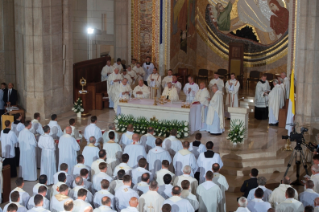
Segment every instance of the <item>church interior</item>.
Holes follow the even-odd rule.
[[[20,113],[22,123],[33,120],[35,112],[41,114],[40,126],[46,126],[53,120],[52,115],[57,114],[57,122],[63,132],[70,124],[69,119],[75,119],[75,127],[82,135],[78,138],[80,149],[76,154],[80,156],[90,142],[85,135],[86,127],[92,122],[91,117],[97,117],[96,126],[104,133],[109,130],[109,126],[123,121],[119,116],[134,117],[136,124],[144,116],[151,122],[168,122],[176,119],[182,123],[187,121],[187,130],[178,137],[181,143],[197,141],[196,134],[202,133],[201,143],[205,145],[211,140],[214,144],[214,152],[219,154],[223,164],[219,174],[225,176],[229,186],[224,196],[227,209],[205,210],[200,207],[197,211],[250,211],[239,209],[238,198],[243,196],[243,182],[257,176],[251,176],[251,169],[258,168],[258,177],[266,177],[266,188],[274,190],[281,184],[284,176],[289,177],[291,182],[304,180],[307,173],[315,185],[314,192],[319,192],[319,180],[312,177],[318,173],[313,168],[319,161],[314,157],[319,151],[319,109],[318,86],[319,74],[318,68],[319,46],[319,2],[315,0],[40,0],[0,0],[0,83],[10,84],[16,91],[16,104],[10,102],[11,90],[4,89],[2,107],[0,101],[1,131],[6,130],[5,120],[16,121],[15,114]],[[114,79],[110,80],[116,69],[120,69],[118,74],[124,80],[123,72],[130,76],[129,66],[134,71],[138,62],[145,72],[140,80],[150,87],[149,99],[143,100],[132,95],[135,86],[141,86],[138,79],[126,79],[131,93],[127,100],[125,92],[114,90]],[[9,202],[10,193],[16,186],[17,176],[10,177],[10,166],[3,164],[1,183],[2,200],[0,207],[4,208]],[[209,90],[205,111],[202,102],[196,99],[195,92],[192,98],[187,86],[196,83],[201,90],[201,84]],[[224,124],[221,133],[213,133],[201,127],[205,124],[211,107],[217,122]],[[301,149],[291,161],[297,142],[281,137],[289,134],[294,127],[299,134],[304,128]],[[235,142],[229,138],[236,116],[245,128],[240,142]],[[163,92],[169,83],[178,93],[178,101],[166,101]],[[256,119],[259,98],[266,99],[266,119]],[[220,89],[223,115],[214,108],[212,101]],[[33,189],[38,180],[24,180],[24,190],[33,197]],[[232,95],[226,85],[231,80],[233,75],[239,86],[236,94]],[[154,136],[165,141],[172,129],[160,123],[154,126],[167,130],[167,134]],[[278,105],[271,93],[277,86],[283,89]],[[149,72],[147,57],[157,72],[158,78],[154,80],[146,78],[155,72]],[[168,83],[164,80],[171,72],[181,86],[178,91],[172,80]],[[261,81],[269,84],[267,89],[258,94],[258,86]],[[305,190],[302,184],[292,186],[299,195]],[[269,114],[276,110],[276,124],[271,123]],[[119,136],[124,136],[128,122],[124,120],[125,130],[116,129]],[[216,84],[210,82],[217,76],[222,83],[222,89]],[[36,165],[37,178],[44,173],[41,167]],[[53,138],[55,150],[59,149],[59,138]],[[112,67],[103,80],[103,70],[107,66]],[[60,171],[58,157],[56,153],[55,172]],[[74,112],[80,97],[82,110]],[[312,207],[319,206],[319,194],[317,194],[318,201],[312,201]],[[158,212],[162,208],[138,211]],[[283,75],[289,81],[287,87]],[[6,159],[2,145],[2,157]],[[279,207],[270,202],[273,209]],[[156,83],[160,79],[159,90]],[[148,101],[146,106],[142,106],[144,101]],[[25,151],[20,147],[20,155]],[[102,139],[100,148],[104,149]],[[175,212],[183,210],[171,209]]]

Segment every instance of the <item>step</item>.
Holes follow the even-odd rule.
[[[223,159],[223,163],[228,165],[226,166],[231,167],[241,168],[246,167],[258,167],[266,165],[276,165],[285,164],[286,158],[284,157],[271,157],[267,158],[256,158],[255,160],[251,159],[246,159],[242,160],[234,159],[227,158]]]
[[[250,153],[248,149],[247,152],[239,151],[229,151],[225,150],[227,151],[220,152],[220,155],[223,160],[227,158],[239,160],[252,159],[260,158],[261,154],[262,154],[263,157],[276,157],[277,153],[276,151],[266,151],[261,153],[260,151],[251,151]]]
[[[251,169],[255,167],[243,167],[245,168],[230,167],[225,165],[221,170],[221,174],[237,176],[249,176]],[[287,165],[285,164],[282,164],[278,165],[271,165],[259,166],[255,168],[258,168],[259,174],[270,174],[278,172],[285,172],[287,168]],[[296,164],[292,164],[292,166],[290,169],[290,170],[294,169],[295,165]]]

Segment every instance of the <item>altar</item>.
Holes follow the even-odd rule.
[[[128,103],[124,103],[120,102],[118,106],[118,114],[132,115],[136,118],[140,117],[144,117],[148,119],[155,117],[160,121],[163,120],[168,120],[187,121],[189,124],[190,134],[192,134],[196,131],[201,129],[201,108],[199,104],[191,105],[191,108],[181,108],[184,103],[180,102],[172,102],[164,104],[153,105],[155,100],[149,99],[131,99]]]

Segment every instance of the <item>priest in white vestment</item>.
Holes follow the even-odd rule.
[[[163,148],[162,147],[162,140],[159,138],[157,138],[156,141],[156,147],[152,149],[148,152],[147,159],[147,161],[149,165],[149,169],[151,173],[155,176],[156,172],[160,170],[162,167],[162,162],[165,160],[169,162],[169,165],[172,161],[172,159],[168,151],[167,151]]]
[[[279,212],[304,212],[304,208],[303,204],[299,201],[295,199],[294,199],[296,191],[292,188],[287,188],[286,192],[285,193],[286,200],[285,200],[276,206],[276,211]]]
[[[36,194],[29,199],[27,208],[30,210],[30,209],[34,209],[40,207],[43,209],[49,210],[50,208],[50,201],[46,198],[47,192],[47,187],[45,186],[41,186],[38,191],[39,191],[38,194]],[[42,204],[39,204],[40,199]],[[32,210],[35,211],[37,210]]]
[[[134,88],[133,93],[134,97],[137,98],[141,99],[146,98],[144,99],[149,98],[150,94],[150,90],[148,86],[145,85],[143,80],[141,78],[138,82],[138,85]]]
[[[182,181],[186,180],[190,182],[190,186],[189,190],[194,194],[196,194],[196,190],[198,186],[198,180],[191,176],[192,168],[188,165],[186,165],[183,169],[183,174],[179,176],[176,176],[173,183],[174,186],[178,186],[181,187],[181,185]]]
[[[137,64],[137,60],[136,59],[132,59],[131,61],[131,65],[130,65],[133,70],[135,68]]]
[[[314,191],[318,193],[319,193],[319,167],[315,164],[314,163],[311,167],[311,171],[312,175],[311,174],[310,180],[312,180],[314,184]]]
[[[44,129],[44,134],[40,136],[39,140],[38,145],[42,150],[41,159],[41,167],[40,172],[41,176],[43,174],[47,176],[47,185],[52,185],[54,182],[53,176],[56,172],[56,166],[55,151],[55,147],[53,138],[49,135],[50,131],[50,127],[48,126],[44,126],[43,131]]]
[[[18,140],[20,149],[20,155],[19,176],[23,177],[24,180],[29,181],[35,181],[37,178],[37,170],[36,155],[36,151],[37,143],[34,134],[32,134],[29,130],[31,127],[31,121],[26,121],[25,123],[25,127],[19,134]]]
[[[86,191],[86,194],[84,199],[82,200],[84,201],[91,204],[93,203],[93,195],[89,190],[85,188],[84,183],[83,177],[79,176],[75,178],[74,183],[75,181],[75,186],[70,192],[69,196],[71,196],[74,200],[81,196],[78,195],[80,190],[83,189]]]
[[[225,83],[226,93],[227,93],[225,105],[226,109],[227,113],[226,111],[227,118],[230,118],[230,114],[228,112],[228,107],[239,107],[238,95],[239,87],[240,89],[240,84],[238,80],[236,80],[235,75],[233,72],[230,76],[232,78]]]
[[[106,151],[104,149],[97,151],[98,157],[98,159],[94,160],[91,165],[90,168],[91,166],[91,176],[93,177],[95,174],[100,173],[100,169],[99,167],[100,163],[105,162],[106,162]],[[108,175],[112,175],[112,172],[111,167],[110,169],[108,165],[107,173]]]
[[[269,100],[269,125],[274,126],[278,126],[279,109],[281,109],[283,105],[284,98],[281,86],[278,84],[278,80],[276,79],[273,80],[274,87],[270,92],[268,96]]]
[[[223,197],[219,207],[220,208],[220,212],[227,212],[226,207],[226,196],[225,192],[229,189],[229,185],[226,179],[223,175],[219,173],[220,169],[220,167],[218,163],[214,163],[212,168],[213,172],[213,177],[212,181],[219,186],[222,192]]]
[[[107,91],[109,98],[109,108],[113,108],[114,106],[114,102],[117,97],[117,93],[119,89],[120,84],[123,79],[122,75],[119,73],[119,69],[117,68],[115,68],[112,74],[110,74],[107,80],[109,86]]]
[[[216,184],[212,181],[213,177],[213,172],[209,171],[207,171],[205,179],[206,181],[199,185],[196,192],[197,195],[199,200],[199,211],[204,212],[218,212],[223,210],[219,208],[220,204],[223,200],[223,195],[221,190],[217,184]]]
[[[99,165],[100,172],[95,174],[92,181],[95,192],[99,191],[100,189],[101,191],[101,183],[103,179],[108,180],[109,183],[111,183],[113,179],[112,178],[112,177],[106,174],[107,170],[107,164],[105,162],[101,162]]]
[[[269,203],[271,203],[272,207],[276,209],[279,204],[283,203],[286,199],[285,195],[288,188],[292,188],[290,184],[290,178],[286,176],[287,177],[284,177],[281,183],[277,188],[273,190],[272,194],[271,194],[269,199]],[[298,194],[296,190],[295,189],[294,195],[294,199],[297,200],[298,200]]]
[[[196,94],[199,89],[199,86],[195,83],[194,82],[194,78],[191,76],[189,76],[188,79],[188,83],[185,84],[183,91],[185,93],[186,97],[186,102],[193,102],[194,99]]]
[[[120,170],[124,170],[126,175],[131,175],[132,167],[131,168],[128,164],[128,162],[130,158],[128,154],[123,154],[122,157],[122,162],[117,166],[115,168],[113,172],[113,176],[114,178],[118,177],[118,173]]]
[[[114,63],[113,67],[115,68],[113,69],[118,69],[120,74],[121,72],[122,74],[123,67],[122,62],[120,58],[118,58],[116,63]]]
[[[246,198],[244,197],[240,197],[238,200],[238,206],[239,206],[235,212],[250,212],[248,208],[247,209],[248,202]]]
[[[140,196],[148,191],[149,191],[150,174],[151,173],[144,173],[138,178],[140,178],[140,182],[138,182],[138,183],[134,185],[133,190],[135,190],[139,195]]]
[[[150,181],[154,180],[153,179],[153,176],[151,172],[146,169],[147,167],[147,160],[144,158],[140,158],[138,162],[138,167],[132,170],[131,174],[132,176],[132,182],[134,186],[140,182],[141,182],[141,177],[144,173],[148,173]]]
[[[127,65],[127,75],[129,75],[131,77],[132,83],[131,82],[132,89],[136,86],[138,82],[137,80],[137,76],[134,70],[131,69],[133,68],[129,65],[128,67]]]
[[[162,96],[165,96],[165,98],[170,100],[173,101],[177,101],[179,100],[179,96],[177,92],[177,89],[174,87],[173,87],[171,82],[168,82],[167,85],[164,90],[162,94]]]
[[[16,179],[15,183],[17,187],[10,192],[9,197],[9,201],[14,201],[11,198],[11,194],[14,192],[18,192],[20,197],[19,201],[18,202],[22,205],[26,207],[29,199],[30,197],[30,195],[23,189],[25,184],[24,183],[24,179],[20,177]]]
[[[264,202],[262,199],[264,193],[262,189],[261,188],[257,188],[254,195],[254,200],[253,198],[250,202],[249,200],[248,203],[247,207],[250,211],[251,212],[268,212],[268,209],[271,208],[271,204],[268,202]]]
[[[147,79],[147,81],[148,85],[151,90],[150,98],[151,96],[151,98],[158,97],[158,99],[161,95],[161,77],[158,73],[157,68],[154,67],[153,70],[152,74],[149,75]],[[153,89],[156,87],[158,89]]]
[[[18,191],[17,191],[10,193],[10,200],[8,204],[4,206],[3,211],[6,212],[7,212],[8,207],[11,203],[16,205],[18,208],[19,209],[15,211],[18,212],[27,212],[26,206],[22,204],[21,203],[21,196],[20,196]],[[2,209],[1,210],[2,212]]]
[[[193,98],[193,103],[195,102],[199,102],[201,105],[201,123],[202,123],[200,131],[205,131],[207,127],[205,117],[206,119],[209,104],[210,98],[210,94],[206,87],[205,83],[203,82],[200,83],[200,88],[196,93],[194,100]]]
[[[84,136],[87,141],[87,144],[89,144],[89,138],[93,136],[96,140],[97,142],[94,144],[97,146],[99,146],[99,143],[102,142],[103,142],[101,129],[96,125],[97,123],[97,117],[95,116],[91,116],[90,121],[91,119],[91,123],[85,128],[84,132]]]
[[[59,175],[60,173],[64,173],[66,177],[66,181],[65,184],[69,187],[71,188],[72,187],[72,183],[74,180],[74,178],[72,174],[68,174],[68,165],[66,163],[62,163],[59,168],[61,170],[56,173],[55,173],[53,177],[54,177],[54,184],[56,184],[60,181],[59,179]]]
[[[124,69],[121,74],[123,78],[123,79],[127,79],[128,83],[131,87],[133,89],[134,86],[132,86],[132,81],[133,83],[132,77],[129,75],[128,74],[126,70]]]
[[[214,95],[211,100],[208,107],[207,118],[206,116],[207,131],[212,135],[220,135],[225,131],[224,112],[223,96],[222,92],[218,89],[216,85],[215,84],[212,88]]]
[[[82,139],[82,135],[76,127],[76,123],[75,119],[71,118],[69,121],[69,127],[71,127],[71,133],[70,135],[76,139]],[[66,134],[66,130],[64,128],[63,132],[64,136]]]
[[[214,152],[213,149],[214,145],[213,142],[210,141],[206,143],[206,145],[207,151],[200,154],[198,158],[197,163],[200,169],[200,183],[204,182],[205,180],[205,176],[207,171],[211,171],[212,169],[213,164],[218,163],[220,167],[220,170],[223,166],[223,163],[219,154]]]
[[[52,197],[50,203],[50,210],[53,211],[57,212],[60,211],[64,211],[64,203],[67,201],[73,201],[71,200],[73,199],[68,196],[69,190],[68,186],[64,184],[62,184],[58,189],[58,191],[59,193],[53,196]]]
[[[123,181],[124,185],[118,188],[115,192],[115,209],[119,212],[129,206],[129,202],[132,197],[137,197],[135,198],[139,199],[139,194],[138,196],[137,192],[132,189],[131,188],[132,183],[131,176],[127,175],[126,174],[123,178]]]
[[[268,119],[268,95],[267,95],[270,91],[270,89],[269,82],[266,80],[268,76],[264,75],[260,78],[262,79],[257,83],[255,91],[255,97],[254,101],[255,105],[255,117],[257,120],[261,120]]]
[[[142,80],[144,81],[145,72],[143,67],[140,66],[142,65],[138,62],[137,62],[135,67],[133,67],[133,71],[135,72],[137,77],[136,80],[137,81]]]
[[[309,205],[314,207],[314,202],[316,198],[319,198],[319,194],[314,191],[314,184],[312,180],[307,180],[306,184],[305,185],[306,190],[303,192],[299,194],[299,198],[300,202],[302,202],[304,206],[308,206]]]
[[[214,78],[210,81],[208,86],[211,93],[213,85],[215,85],[219,88],[217,89],[223,93],[224,93],[224,82],[223,80],[219,78],[219,76],[217,72],[214,73]],[[214,93],[211,94],[214,95]]]
[[[148,83],[147,81],[148,81],[149,76],[153,73],[153,69],[155,68],[154,64],[151,62],[151,58],[148,56],[146,59],[145,63],[142,66],[144,70],[145,74],[144,77],[144,81]],[[148,86],[150,86],[149,83]]]
[[[168,198],[172,197],[172,193],[173,185],[171,184],[172,182],[172,176],[169,174],[165,174],[162,179],[163,179],[163,183],[164,183],[163,185],[159,186],[158,192],[164,199],[168,199]]]
[[[54,140],[58,140],[63,134],[62,130],[60,126],[57,122],[57,115],[55,114],[54,113],[51,117],[51,119],[48,125],[50,128],[50,134],[49,134]]]
[[[172,82],[173,88],[174,86],[177,90],[178,95],[180,95],[180,91],[182,90],[182,84],[177,80],[177,76],[175,73],[172,77]]]
[[[121,212],[139,212],[137,208],[139,203],[139,202],[138,198],[134,197],[132,197],[129,202],[129,206],[121,210]]]
[[[103,148],[106,152],[107,158],[107,163],[113,171],[118,164],[120,164],[120,160],[122,155],[122,149],[120,145],[114,141],[115,135],[115,133],[114,132],[110,132],[109,135],[110,140],[108,142],[104,143]]]
[[[113,139],[117,144],[119,141],[119,134],[116,132],[115,125],[116,124],[112,123],[110,124],[109,125],[109,131],[105,132],[102,136],[103,140],[104,143],[108,142],[110,139],[108,135],[110,132],[114,132],[115,136],[115,138]]]
[[[39,136],[44,134],[43,127],[42,129],[42,124],[40,122],[41,118],[39,113],[35,113],[34,115],[34,119],[31,121],[32,125],[31,130],[30,128],[30,132],[31,132],[36,135],[40,135]]]
[[[170,153],[171,157],[174,157],[176,153],[177,152],[182,149],[183,149],[182,142],[176,138],[177,132],[177,130],[176,129],[172,129],[168,138],[164,139],[162,146],[162,147]]]
[[[76,200],[73,201],[74,205],[73,212],[81,212],[92,211],[93,209],[93,208],[90,202],[87,201],[87,197],[93,194],[90,194],[90,192],[83,188],[80,188],[77,192],[76,196]]]
[[[250,201],[255,198],[254,195],[255,195],[255,191],[257,188],[261,188],[262,189],[264,193],[262,199],[263,201],[268,202],[269,202],[270,195],[272,194],[272,190],[266,188],[265,186],[267,182],[266,178],[262,176],[260,177],[258,177],[257,180],[258,187],[250,190],[248,196],[247,195],[247,200]]]
[[[130,124],[127,126],[127,130],[124,134],[123,132],[120,142],[120,144],[123,150],[124,150],[127,145],[131,144],[133,140],[132,141],[132,137],[134,133],[134,131],[133,133],[134,128],[132,124]]]
[[[93,201],[93,205],[95,208],[99,208],[101,206],[108,205],[113,208],[115,207],[115,202],[114,204],[115,199],[113,194],[108,191],[109,186],[110,184],[108,180],[104,179],[101,182],[101,190],[100,190],[94,194]],[[106,204],[105,200],[105,198],[106,196],[109,200]],[[109,203],[111,204],[108,204]]]
[[[129,158],[128,164],[130,167],[135,168],[137,167],[138,163],[138,161],[142,158],[146,158],[147,156],[146,152],[143,146],[139,144],[139,135],[137,134],[133,134],[132,139],[133,140],[132,143],[126,146],[123,153],[126,154],[128,154],[130,159]]]
[[[151,149],[156,147],[155,140],[156,142],[156,138],[152,135],[154,135],[154,128],[152,127],[148,127],[147,132],[147,134],[143,135],[140,140],[140,144],[144,146],[146,153],[148,153]]]
[[[107,80],[109,75],[113,73],[114,69],[114,68],[111,64],[111,60],[107,60],[107,63],[103,68],[101,72],[101,81],[105,81],[108,82]],[[109,86],[107,82],[107,91],[109,88]]]
[[[83,155],[78,155],[76,159],[77,160],[77,164],[75,166],[74,165],[72,170],[71,168],[71,174],[72,174],[74,178],[81,175],[81,171],[84,169],[85,169],[90,173],[91,172],[91,168],[88,166],[84,164],[84,162],[85,160]],[[90,179],[89,175],[90,175],[89,173],[88,177],[88,179]],[[73,181],[73,185],[74,187],[74,183]]]
[[[287,77],[285,72],[282,72],[281,74],[281,78],[282,78],[284,82],[282,83],[284,83],[285,93],[285,99],[284,97],[285,101],[287,99],[289,99],[290,91],[290,81],[288,77]]]
[[[94,138],[93,136],[89,138],[89,144],[86,146],[85,147],[82,153],[84,157],[85,161],[85,165],[91,167],[91,166],[93,162],[94,161],[99,158],[99,148],[95,146],[95,141],[96,143],[95,136]]]
[[[175,175],[178,176],[182,175],[184,167],[187,165],[191,167],[191,176],[194,177],[194,172],[195,174],[198,168],[196,159],[193,153],[188,150],[190,145],[188,141],[184,141],[182,145],[183,145],[183,149],[177,152],[174,157],[173,160],[173,164],[175,171]]]
[[[187,180],[183,180],[181,183],[181,188],[183,189],[181,193],[181,197],[184,199],[188,200],[190,202],[196,212],[199,208],[199,203],[197,199],[196,195],[192,194],[189,189],[190,189],[190,182]]]
[[[173,183],[175,176],[175,174],[170,171],[169,170],[169,166],[170,162],[167,160],[163,160],[162,163],[162,169],[161,169],[155,173],[154,178],[158,183],[159,186],[161,186],[165,184],[164,181],[163,177],[167,174],[169,174],[173,180],[172,181]],[[170,181],[169,183],[171,183]]]
[[[59,150],[59,172],[60,170],[60,166],[62,163],[66,163],[68,166],[68,173],[71,174],[72,174],[73,167],[76,165],[77,150],[78,151],[80,150],[80,146],[77,142],[74,137],[71,136],[72,129],[70,128],[72,127],[66,127],[65,132],[67,133],[60,137],[58,146]]]
[[[114,109],[116,114],[119,114],[120,112],[120,108],[118,108],[119,101],[121,98],[125,99],[129,99],[132,95],[132,91],[131,86],[127,84],[127,79],[123,79],[116,94],[116,96],[114,100]]]
[[[162,89],[165,89],[166,85],[167,87],[168,82],[172,82],[173,78],[173,74],[172,76],[173,72],[172,69],[169,69],[168,71],[168,75],[163,78],[162,83]]]
[[[164,201],[163,205],[166,204],[167,204],[171,205],[172,209],[171,212],[194,212],[195,210],[188,200],[184,199],[180,197],[181,195],[181,188],[177,186],[174,186],[172,190],[172,194],[173,196],[168,199]]]
[[[157,192],[158,188],[158,184],[156,181],[152,181],[149,186],[149,191],[140,196],[139,202],[138,209],[139,212],[150,212],[148,211],[155,212],[162,212],[161,208],[165,199]]]
[[[202,134],[200,133],[196,133],[195,136],[195,141],[191,142],[190,144],[189,151],[191,151],[194,155],[196,159],[197,160],[200,154],[207,151],[206,147],[205,145],[201,143]]]

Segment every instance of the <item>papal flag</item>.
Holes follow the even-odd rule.
[[[287,115],[286,124],[290,124],[294,122],[295,111],[295,107],[294,88],[294,70],[292,70],[290,82],[289,102],[288,106],[288,110]],[[288,125],[284,128],[288,130],[288,136],[292,132],[293,126]]]

